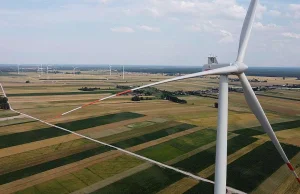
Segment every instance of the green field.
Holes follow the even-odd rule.
[[[234,188],[241,190],[248,193],[252,191],[266,179],[270,176],[279,168],[283,165],[285,165],[277,151],[274,146],[272,142],[266,142],[228,165],[227,168],[227,185]],[[285,152],[289,158],[291,158],[300,152],[300,148],[293,146],[281,144]],[[206,190],[201,183],[190,190],[195,191],[201,188]],[[214,180],[214,175],[209,177],[210,180]],[[210,190],[209,188],[206,189]]]
[[[85,151],[65,157],[54,160],[40,164],[15,171],[0,175],[0,184],[4,184],[10,182],[36,174],[62,166],[68,164],[76,162],[92,156],[94,156],[108,151],[113,149],[106,147],[102,146],[89,150]]]
[[[130,194],[137,193],[135,194],[146,193],[155,193],[159,191],[169,185],[179,180],[185,176],[183,175],[178,173],[167,169],[163,169],[156,166],[154,166],[150,168],[123,179],[103,188],[91,193],[96,194],[104,193],[106,194],[110,193],[119,194]]]
[[[279,131],[296,128],[300,126],[300,120],[294,120],[296,121],[291,121],[278,123],[272,124],[272,127],[274,131]],[[260,126],[257,127],[247,128],[234,131],[234,133],[235,133],[248,136],[253,136],[265,134],[262,127]]]
[[[198,153],[184,160],[179,162],[174,165],[176,167],[193,173],[197,173],[215,163],[216,146],[213,146],[213,147]],[[229,155],[256,141],[257,139],[255,138],[243,136],[238,136],[228,140],[228,145],[227,154]]]
[[[183,124],[179,125],[161,130],[151,133],[125,140],[114,144],[115,146],[123,148],[131,147],[136,145],[140,144],[157,139],[170,135],[176,133],[190,129],[196,127],[195,125],[186,124]]]
[[[227,166],[227,172],[229,176],[227,180],[229,186],[242,190],[246,192],[249,192],[253,190],[267,178],[277,170],[280,166],[285,165],[279,154],[275,148],[272,142],[267,142],[262,145],[256,148],[252,151],[246,154],[237,160]],[[300,152],[300,148],[284,144],[281,144],[288,158],[291,158]]]
[[[198,131],[194,133],[186,135],[185,136],[170,140],[164,143],[153,146],[137,152],[139,154],[157,161],[164,162],[172,159],[183,154],[193,150],[199,147],[207,144],[215,140],[216,136],[216,131],[211,129],[203,129],[205,130]]]
[[[23,144],[31,142],[38,141],[46,139],[60,136],[69,134],[70,133],[53,127],[48,127],[50,128],[46,128],[17,133],[6,135],[0,136],[0,148],[4,148]],[[138,118],[144,116],[136,113],[127,112],[119,113],[101,116],[73,121],[65,123],[60,123],[56,125],[67,129],[72,131],[76,131],[94,127],[112,123],[130,119]]]
[[[51,194],[51,189],[49,190],[47,185],[50,185],[50,187],[54,187],[54,190],[58,193],[69,191],[67,193],[75,191],[102,180],[125,171],[129,169],[144,163],[144,162],[131,156],[123,155],[121,156],[103,161],[88,167],[66,175],[56,178],[26,189],[16,192],[19,194],[25,194],[34,192],[38,194],[42,194],[50,192]]]
[[[36,165],[31,167],[25,168],[15,171],[0,175],[0,184],[3,184],[39,173],[55,168],[68,164],[76,162],[84,159],[90,157],[112,150],[111,148],[107,147],[100,146],[100,147],[95,148],[77,153],[69,156],[54,160]],[[113,145],[124,148],[124,149],[130,147],[156,139],[172,134],[189,129],[195,127],[195,126],[187,124],[183,124],[168,128],[155,132],[147,134],[137,137],[115,143]]]

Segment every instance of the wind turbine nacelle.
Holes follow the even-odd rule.
[[[219,64],[214,63],[210,64],[207,64],[203,65],[202,70],[202,71],[206,71],[220,68],[229,66],[232,64]]]

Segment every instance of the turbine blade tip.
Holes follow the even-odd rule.
[[[298,183],[300,184],[300,178],[297,178]]]
[[[292,171],[294,171],[294,169],[291,163],[287,163],[288,168]]]
[[[116,94],[116,96],[118,96],[132,92],[132,90],[127,90]]]

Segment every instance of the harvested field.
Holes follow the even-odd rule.
[[[88,136],[129,150],[197,174],[201,176],[213,179],[214,168],[217,115],[217,109],[213,107],[218,93],[212,94],[213,98],[194,96],[180,96],[180,98],[187,100],[187,104],[180,104],[158,99],[149,101],[131,102],[131,94],[117,97],[82,109],[58,119],[49,119],[57,115],[89,102],[119,91],[115,85],[130,86],[137,86],[173,77],[154,74],[128,74],[123,81],[117,73],[110,77],[89,72],[85,72],[78,76],[58,74],[49,75],[49,80],[45,76],[34,73],[27,73],[23,76],[10,75],[2,77],[1,82],[5,88],[14,109],[62,126]],[[29,193],[66,193],[84,191],[127,193],[211,193],[214,185],[200,182],[157,167],[115,151],[101,151],[102,146],[69,134],[56,135],[56,130],[44,125],[25,118],[16,118],[5,121],[0,121],[0,147],[5,146],[0,151],[0,180],[7,181],[7,184],[1,184],[0,189],[3,193],[15,192],[24,194]],[[229,181],[236,182],[244,188],[248,182],[250,190],[265,193],[299,193],[294,179],[283,163],[276,164],[282,160],[272,151],[273,146],[266,146],[268,151],[257,150],[265,146],[264,142],[269,140],[260,127],[257,120],[248,107],[242,93],[229,92],[229,118],[228,165],[230,172],[234,177],[228,176]],[[258,97],[280,141],[294,146],[291,150],[287,147],[287,152],[292,153],[294,148],[298,149],[296,156],[299,156],[299,129],[300,106],[295,99],[299,99],[299,91],[278,89],[261,92],[263,96]],[[208,89],[217,86],[218,80],[216,76],[210,76],[175,82],[157,87],[169,91],[181,90],[186,91]],[[269,83],[250,83],[256,87],[272,84],[294,84],[300,82],[288,77],[285,81],[274,78],[267,78]],[[123,120],[106,118],[100,120],[100,115],[115,115],[123,112],[132,112],[140,116]],[[100,91],[84,92],[77,90],[83,87],[101,87]],[[11,116],[17,116],[0,110],[0,118]],[[298,160],[294,158],[292,162],[299,174]],[[19,135],[28,132],[38,132],[30,135]],[[230,86],[241,86],[231,81]],[[240,175],[244,175],[238,180],[231,180]],[[38,133],[39,129],[48,132]],[[250,166],[249,161],[258,167]],[[30,80],[30,84],[26,84],[25,80]]]
[[[65,135],[69,134],[68,132],[57,129],[53,127],[48,127],[50,128],[47,128],[18,133],[7,135],[0,136],[0,148],[4,148],[14,146],[31,142],[38,141],[46,139]],[[102,116],[74,121],[66,123],[57,124],[58,126],[69,129],[69,130],[76,131],[97,126],[103,125],[124,120],[142,117],[143,115],[135,113],[123,112],[124,113],[120,113]]]
[[[15,171],[0,175],[0,184],[3,184],[29,176],[43,172],[57,167],[75,162],[101,153],[106,152],[113,149],[107,147],[101,146],[81,152],[68,156],[47,162],[39,164],[26,168]],[[161,130],[162,131],[155,132],[148,134],[143,135],[139,137],[121,141],[112,145],[120,147],[125,148],[131,147],[135,145],[140,144],[169,135],[195,127],[191,125],[186,124],[182,124],[177,126]]]

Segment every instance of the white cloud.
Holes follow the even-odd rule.
[[[154,32],[160,32],[160,28],[156,27],[153,27],[145,25],[142,25],[138,27],[140,29],[145,31]]]
[[[188,31],[199,32],[214,32],[218,31],[217,27],[219,26],[215,25],[212,21],[206,21],[201,23],[200,23],[189,26],[186,28]]]
[[[133,33],[134,31],[132,28],[128,27],[116,27],[109,29],[113,32],[128,33]]]
[[[111,2],[113,0],[100,0],[101,3],[105,4]]]
[[[219,40],[219,43],[227,43],[232,42],[234,41],[232,33],[229,32],[225,30],[220,30],[220,34],[222,38]]]
[[[300,18],[300,4],[289,4],[289,10],[293,13],[289,13],[295,18]]]
[[[257,7],[256,17],[260,19],[262,19],[263,15],[267,10],[267,7],[263,5],[262,5],[259,3]]]
[[[300,34],[295,33],[291,32],[286,32],[281,34],[285,37],[287,37],[296,39],[300,39]]]
[[[272,30],[276,30],[280,28],[281,27],[277,25],[272,23],[268,24],[265,25],[260,22],[255,22],[254,25],[254,29],[263,30],[261,31]]]
[[[197,32],[203,32],[212,33],[218,36],[221,36],[221,38],[219,41],[219,43],[227,43],[232,42],[234,41],[233,34],[230,32],[220,28],[221,27],[215,24],[211,21],[207,21],[207,22],[200,23],[198,24],[192,25],[186,28],[188,31]]]
[[[280,11],[276,10],[269,10],[269,12],[268,12],[271,16],[275,16],[275,17],[283,15],[282,14]]]

